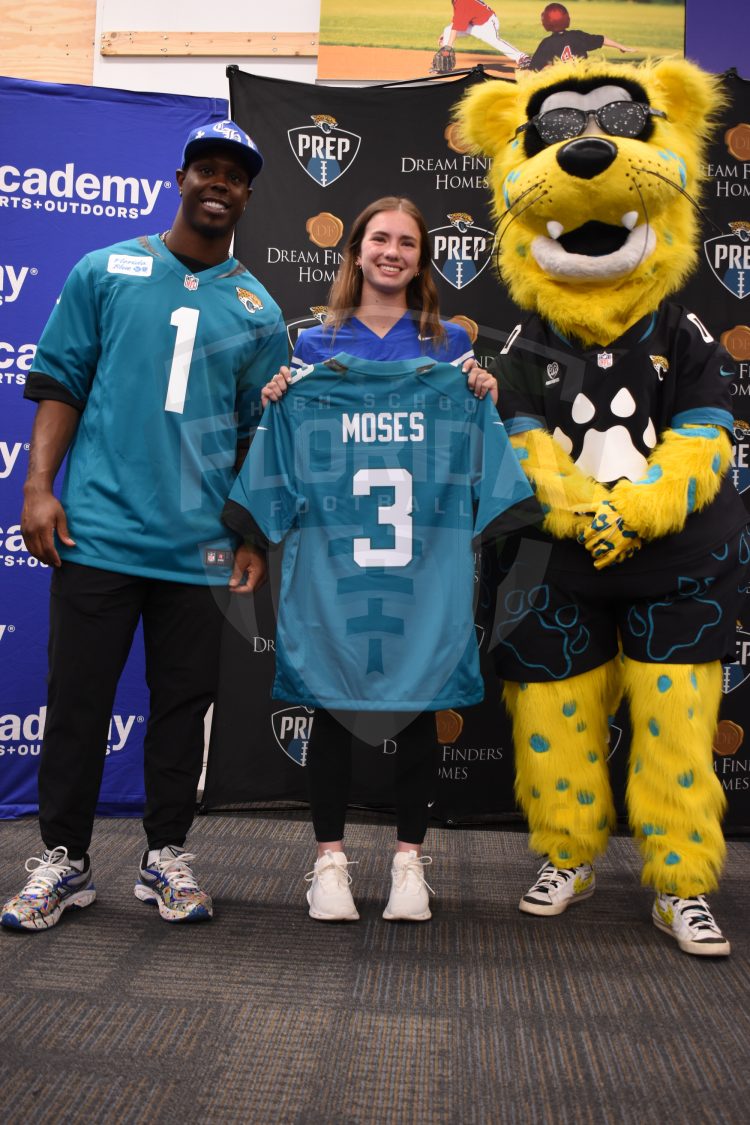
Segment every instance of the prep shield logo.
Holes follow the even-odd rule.
[[[329,186],[342,176],[352,165],[358,153],[362,137],[341,128],[335,118],[326,114],[311,115],[313,126],[302,126],[288,130],[289,143],[296,159],[305,172],[322,187]]]
[[[310,327],[317,325],[322,324],[327,313],[327,306],[311,306],[310,309],[311,316],[302,317],[289,322],[287,325],[288,340],[293,352],[296,346],[298,338],[301,332]]]
[[[738,492],[743,494],[750,486],[750,426],[747,422],[735,419],[733,430],[734,441],[732,452],[732,463],[729,470],[729,475]]]
[[[708,263],[717,280],[733,295],[742,301],[750,292],[750,223],[743,221],[729,222],[732,234],[719,236],[704,241],[704,249]]]
[[[429,232],[432,242],[433,264],[442,277],[456,289],[462,289],[474,281],[490,262],[495,242],[494,232],[475,225],[472,216],[467,213],[453,213],[447,215],[451,225],[433,229]]]
[[[728,694],[744,683],[750,673],[750,633],[743,630],[741,622],[737,622],[736,635],[736,662],[722,665],[722,694]]]
[[[271,717],[272,729],[277,743],[286,755],[298,765],[304,767],[307,761],[308,744],[314,717],[314,709],[301,706],[292,706],[273,713]]]

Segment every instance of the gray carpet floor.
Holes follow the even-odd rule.
[[[435,859],[427,878],[437,891],[432,922],[412,925],[383,922],[393,827],[355,817],[347,837],[361,922],[331,927],[308,918],[302,876],[313,865],[312,833],[303,813],[257,813],[199,817],[189,840],[201,880],[215,898],[214,922],[191,926],[168,925],[132,894],[143,837],[137,820],[98,820],[92,852],[98,900],[90,909],[66,914],[56,929],[36,934],[0,931],[0,1110],[4,1123],[288,1123],[294,1125],[541,1123],[743,1125],[750,1119],[750,923],[749,840],[731,841],[724,884],[711,903],[734,949],[728,960],[686,956],[650,923],[651,895],[640,887],[636,853],[628,838],[616,837],[599,865],[597,894],[556,919],[536,919],[519,913],[516,903],[537,870],[523,833],[492,828],[430,829],[426,849]],[[36,823],[0,822],[0,897],[20,888],[24,859],[39,852]]]

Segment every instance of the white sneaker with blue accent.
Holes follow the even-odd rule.
[[[0,916],[0,921],[6,928],[34,931],[44,930],[57,924],[67,908],[83,908],[94,902],[96,895],[89,858],[85,857],[83,870],[79,870],[68,858],[67,847],[57,847],[46,851],[39,857],[30,857],[25,864],[29,877],[20,893],[4,904]]]
[[[653,906],[652,919],[656,927],[676,940],[680,949],[686,953],[705,956],[729,956],[731,949],[730,944],[724,937],[715,921],[703,894],[685,899],[669,894],[658,893]]]
[[[559,869],[549,862],[545,862],[539,870],[537,880],[519,902],[519,909],[523,912],[539,916],[551,916],[561,914],[573,903],[582,901],[592,895],[595,889],[595,875],[592,865],[584,864],[573,868]]]
[[[171,845],[162,848],[155,862],[148,863],[148,851],[144,852],[140,869],[140,876],[134,888],[135,895],[140,901],[157,905],[161,917],[168,922],[192,922],[209,920],[213,914],[212,898],[200,888],[190,865],[196,856],[179,846]]]

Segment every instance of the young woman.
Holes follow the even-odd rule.
[[[462,326],[439,319],[437,290],[432,279],[429,240],[425,221],[416,206],[406,198],[384,197],[368,205],[353,223],[331,292],[325,322],[300,333],[289,369],[284,367],[262,390],[264,404],[279,400],[292,382],[302,378],[305,367],[344,353],[359,360],[400,361],[427,357],[457,366],[456,381],[465,378],[475,397],[497,399],[497,381],[475,363],[470,336]],[[375,745],[384,730],[382,711],[332,712],[317,706],[308,747],[307,770],[313,825],[317,842],[317,856],[307,894],[310,916],[321,921],[353,921],[359,917],[350,889],[349,864],[342,845],[351,774],[352,745],[357,736]],[[397,745],[395,772],[397,838],[390,897],[383,916],[388,920],[424,921],[431,917],[424,866],[432,861],[421,853],[436,772],[436,734],[434,710],[388,715]]]

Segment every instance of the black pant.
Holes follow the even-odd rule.
[[[142,578],[65,562],[52,574],[50,612],[48,706],[39,773],[40,829],[46,847],[66,846],[71,858],[81,858],[89,847],[106,754],[107,737],[115,693],[140,618],[143,622],[147,682],[150,693],[150,710],[144,742],[145,813],[144,825],[150,849],[183,843],[193,819],[204,751],[204,716],[215,695],[226,589]]]
[[[346,719],[355,732],[341,725],[329,711],[319,708],[315,712],[308,746],[307,773],[312,818],[316,840],[320,842],[338,841],[343,838],[352,771],[352,744],[356,741],[355,712],[346,712]],[[420,845],[425,837],[429,813],[428,803],[434,795],[437,764],[437,740],[434,711],[410,716],[395,724],[397,747],[395,756],[395,797],[398,841]],[[376,720],[375,712],[361,715]]]

